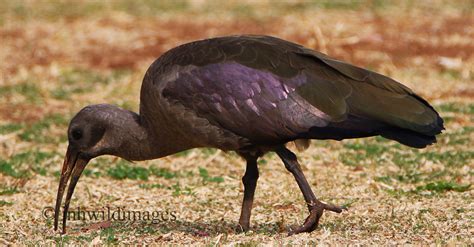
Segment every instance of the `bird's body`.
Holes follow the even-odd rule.
[[[279,145],[298,139],[340,139],[380,135],[387,135],[393,139],[398,139],[391,133],[398,131],[408,133],[400,141],[408,146],[423,147],[435,140],[434,135],[440,133],[442,126],[439,116],[426,102],[417,96],[408,88],[385,76],[334,60],[322,54],[283,40],[266,36],[231,36],[193,42],[174,48],[155,61],[146,74],[141,91],[140,115],[160,132],[168,131],[174,138],[183,148],[213,147],[225,150],[238,150]]]
[[[240,223],[247,230],[258,172],[256,161],[264,152],[274,151],[281,157],[289,171],[293,173],[304,195],[311,213],[304,226],[295,232],[314,230],[323,209],[340,212],[340,208],[317,201],[301,171],[294,155],[283,146],[290,141],[304,142],[311,139],[332,139],[337,140],[380,135],[412,147],[421,148],[433,143],[443,128],[443,122],[436,111],[423,99],[401,84],[385,76],[331,58],[323,54],[284,40],[267,36],[228,36],[184,44],[165,53],[152,64],[146,73],[141,90],[139,114],[108,105],[95,105],[84,108],[71,122],[69,129],[70,143],[66,160],[73,156],[87,160],[103,154],[109,154],[132,160],[142,160],[158,158],[191,148],[210,147],[235,151],[247,160],[247,171],[244,177],[245,192]],[[73,165],[66,166],[63,170],[65,181],[72,172],[74,178]],[[64,182],[62,177],[58,198],[62,197],[61,187]],[[71,196],[74,187],[71,183]]]

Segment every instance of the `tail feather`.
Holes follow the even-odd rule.
[[[413,98],[415,98],[429,109],[424,113],[430,115],[430,117],[434,116],[430,122],[420,128],[408,128],[414,126],[408,121],[398,122],[396,121],[392,122],[384,121],[384,119],[380,119],[349,114],[345,121],[331,123],[325,127],[314,127],[308,132],[298,138],[319,139],[332,139],[339,140],[351,138],[358,138],[379,135],[385,138],[393,140],[405,145],[416,148],[423,148],[436,142],[436,135],[440,133],[444,128],[443,120],[431,105],[427,104],[425,100],[418,96]],[[410,119],[410,115],[405,115],[406,119]],[[417,115],[417,117],[425,117],[423,116]]]
[[[417,95],[409,88],[389,77],[336,60],[318,52],[303,48],[299,55],[312,58],[316,61],[332,68],[334,70],[322,70],[325,72],[320,74],[321,68],[316,66],[308,74],[311,82],[299,87],[297,92],[314,106],[331,116],[335,120],[327,126],[322,128],[313,127],[306,135],[311,138],[322,139],[334,139],[339,140],[349,138],[355,138],[378,135],[391,139],[412,147],[421,148],[436,142],[436,137],[444,128],[442,119],[433,107],[424,99]],[[345,79],[330,77],[338,72]],[[328,82],[337,82],[332,84]]]
[[[432,115],[431,121],[423,127],[423,131],[419,131],[420,128],[412,129],[414,128],[406,128],[407,125],[396,125],[382,130],[378,133],[385,138],[397,141],[405,145],[416,148],[423,148],[427,146],[437,142],[436,135],[440,134],[444,129],[444,122],[437,111],[423,98],[415,94],[409,95],[419,102],[419,104],[424,106],[426,110],[421,117],[426,114],[426,116]],[[411,127],[411,123],[407,126]]]
[[[402,144],[412,147],[417,148],[423,148],[427,146],[437,142],[435,135],[431,136],[421,134],[410,130],[397,128],[393,128],[387,129],[378,133],[383,137],[393,140],[397,141]]]
[[[423,148],[429,145],[433,144],[437,142],[436,135],[440,134],[444,129],[444,123],[443,119],[439,115],[439,114],[426,100],[415,94],[411,94],[412,97],[417,100],[420,104],[424,106],[426,110],[424,114],[428,114],[432,116],[432,120],[428,124],[423,127],[423,131],[419,131],[419,128],[415,129],[411,128],[412,129],[406,128],[406,125],[402,126],[398,126],[396,125],[380,131],[379,134],[385,138],[397,141],[402,144],[412,147],[417,148]]]
[[[426,100],[419,96],[415,94],[410,95],[413,97],[424,104],[427,107],[431,110],[436,114],[436,122],[432,124],[434,125],[433,131],[434,135],[441,133],[445,128],[444,125],[444,121],[440,116],[438,112],[434,109],[434,107],[429,104]]]

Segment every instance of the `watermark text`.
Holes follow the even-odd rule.
[[[99,209],[90,209],[79,207],[69,210],[67,216],[67,221],[106,221],[104,220],[113,221],[126,221],[133,222],[137,221],[150,222],[154,224],[157,224],[161,222],[172,222],[177,220],[178,216],[177,211],[161,210],[155,210],[151,211],[145,210],[128,210],[124,207],[114,207],[106,206]],[[42,216],[46,219],[54,219],[54,207],[45,207],[42,211]]]

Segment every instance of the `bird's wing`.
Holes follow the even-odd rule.
[[[162,94],[171,104],[182,104],[187,109],[191,110],[197,115],[206,119],[212,124],[230,131],[255,143],[267,143],[287,141],[293,139],[310,128],[316,126],[323,127],[327,125],[331,117],[310,104],[295,92],[296,85],[303,83],[305,79],[297,76],[293,78],[281,78],[269,72],[251,68],[235,62],[227,62],[206,65],[198,67],[193,66],[180,72],[178,76],[163,89]]]
[[[294,139],[314,127],[320,128],[347,122],[356,117],[370,120],[364,124],[379,122],[426,133],[437,131],[433,126],[439,123],[436,112],[423,100],[406,87],[388,77],[329,58],[325,55],[281,39],[264,36],[234,36],[207,40],[190,43],[171,51],[163,56],[162,66],[178,66],[182,68],[166,85],[162,92],[167,99],[183,105],[213,123],[256,142],[280,141]]]

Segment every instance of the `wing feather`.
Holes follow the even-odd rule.
[[[439,133],[443,127],[441,118],[431,106],[405,86],[386,76],[333,59],[326,55],[287,41],[267,36],[229,36],[190,43],[171,50],[162,56],[159,70],[164,71],[173,66],[180,66],[180,73],[165,84],[162,94],[174,102],[178,102],[213,124],[256,142],[277,141],[294,139],[314,127],[321,128],[328,125],[339,126],[349,126],[361,136],[368,126],[361,126],[359,130],[356,124],[364,124],[363,119],[367,119],[367,124],[373,124],[379,128],[383,125],[394,126],[428,135]]]
[[[296,138],[299,134],[307,131],[314,126],[324,126],[328,124],[330,117],[307,102],[295,92],[294,86],[299,84],[298,80],[304,81],[304,78],[297,77],[290,79],[281,78],[271,73],[251,68],[237,63],[226,63],[212,64],[192,69],[180,74],[174,81],[169,82],[163,90],[163,96],[176,104],[182,104],[185,108],[206,119],[211,123],[257,143],[275,143]],[[205,87],[192,86],[197,84],[197,80]]]

